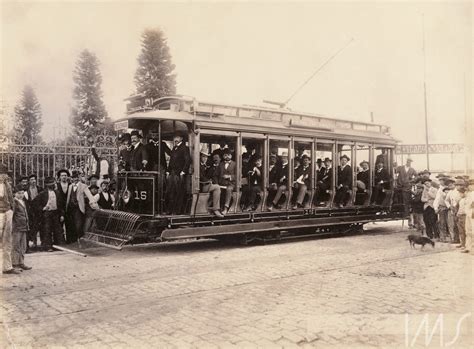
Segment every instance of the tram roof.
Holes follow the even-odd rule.
[[[316,114],[298,112],[280,108],[281,109],[246,105],[242,106],[201,101],[192,97],[178,96],[169,96],[155,100],[147,106],[128,110],[128,115],[116,121],[116,129],[131,128],[140,128],[143,122],[158,120],[174,120],[184,122],[192,122],[199,127],[225,131],[260,132],[285,135],[327,137],[329,133],[333,137],[364,141],[383,141],[391,144],[397,142],[390,134],[390,128],[382,125],[349,120],[336,119]]]

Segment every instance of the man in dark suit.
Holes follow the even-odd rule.
[[[350,158],[346,155],[340,156],[340,165],[338,169],[337,188],[334,202],[335,202],[336,206],[341,207],[347,205],[350,196],[349,192],[352,188],[352,169],[349,164]]]
[[[316,198],[316,204],[321,205],[330,200],[328,190],[330,190],[332,185],[332,160],[329,158],[325,158],[323,167],[321,167],[318,173],[317,189]]]
[[[29,224],[29,228],[27,236],[27,248],[26,253],[30,252],[29,241],[32,241],[33,245],[32,247],[35,248],[37,247],[37,237],[40,230],[41,225],[40,214],[36,211],[34,206],[32,203],[36,197],[43,189],[37,185],[37,177],[35,174],[31,174],[28,178],[29,182],[28,188],[26,190],[24,196],[27,209]]]
[[[190,152],[184,141],[185,133],[183,132],[176,132],[173,138],[173,142],[174,146],[171,150],[170,155],[169,167],[167,173],[167,207],[170,212],[174,214],[180,214],[184,212],[185,206],[184,208],[185,202],[184,202],[186,191],[186,176],[189,175],[189,169],[191,162]]]
[[[374,182],[373,193],[371,199],[371,204],[381,205],[384,200],[386,195],[384,191],[390,188],[390,176],[388,172],[384,167],[384,162],[378,162],[376,165],[376,169],[374,173]]]
[[[248,176],[249,180],[249,197],[247,205],[245,211],[252,211],[256,209],[257,203],[257,199],[262,196],[263,171],[262,164],[263,166],[262,158],[258,156],[255,160],[251,169]]]
[[[137,130],[131,131],[131,142],[132,146],[130,164],[130,171],[143,171],[147,170],[147,166],[149,161],[148,153],[145,146],[141,142],[142,137]]]
[[[131,143],[131,137],[129,133],[126,133],[121,136],[120,140],[121,144],[119,148],[119,158],[118,167],[119,171],[130,171],[131,159],[132,148]]]
[[[395,172],[397,176],[395,184],[395,195],[394,200],[396,203],[403,204],[405,208],[405,212],[408,213],[409,209],[408,209],[410,201],[411,195],[411,190],[413,183],[413,181],[417,175],[417,173],[411,166],[413,161],[410,157],[406,161],[406,165],[396,167]]]
[[[281,199],[288,186],[289,169],[288,158],[288,153],[284,151],[280,157],[281,161],[281,166],[278,170],[276,183],[277,189],[275,195],[269,205],[268,208],[269,211],[272,211],[274,207],[280,208],[279,205]],[[272,184],[272,182],[269,183]]]
[[[39,194],[34,200],[33,203],[42,214],[42,233],[41,240],[43,249],[51,252],[53,251],[52,244],[60,245],[64,243],[64,239],[62,225],[64,221],[64,212],[62,208],[64,206],[61,200],[61,198],[57,190],[55,190],[55,179],[52,177],[47,177],[45,180],[46,189]]]
[[[301,157],[301,165],[296,169],[295,174],[295,183],[294,188],[296,196],[296,200],[293,209],[303,208],[303,202],[305,198],[308,188],[311,188],[311,168],[310,166],[311,160],[309,156],[304,153]]]
[[[225,215],[227,214],[230,207],[231,202],[232,198],[232,193],[234,190],[236,183],[236,178],[237,172],[236,163],[232,159],[232,154],[230,149],[225,149],[223,152],[223,161],[219,164],[218,179],[218,183],[221,187],[225,187],[224,209],[222,213]]]
[[[360,164],[361,170],[358,172],[356,177],[357,181],[357,188],[355,204],[358,205],[363,205],[366,201],[368,195],[367,190],[370,185],[370,178],[369,163],[366,161],[362,161]]]
[[[271,206],[271,204],[276,194],[278,189],[278,185],[280,177],[280,171],[281,167],[280,166],[277,162],[278,158],[276,154],[272,153],[270,156],[269,167],[269,172],[268,181],[269,185],[268,190],[268,197],[267,202],[268,206]]]
[[[146,151],[147,149],[149,163],[148,164],[148,170],[153,171],[158,171],[159,163],[161,166],[161,172],[164,173],[167,171],[167,165],[166,158],[165,154],[170,155],[171,151],[168,146],[164,141],[161,141],[161,154],[158,154],[160,146],[158,134],[154,134],[152,139],[151,138],[146,146]]]

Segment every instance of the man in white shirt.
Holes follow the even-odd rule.
[[[468,179],[468,191],[465,200],[465,207],[466,217],[465,228],[466,236],[465,249],[460,252],[466,253],[474,251],[472,243],[473,239],[473,234],[474,234],[473,230],[474,210],[474,179]]]
[[[460,191],[459,193],[460,188],[464,186],[465,182],[461,179],[457,179],[454,183],[454,189],[449,191],[446,196],[445,202],[448,210],[448,227],[452,242],[456,244],[460,243],[459,238],[459,233],[457,227],[457,212],[459,207],[458,205],[461,198]]]

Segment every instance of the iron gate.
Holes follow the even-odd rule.
[[[49,176],[56,177],[57,171],[61,169],[76,170],[87,174],[98,173],[97,168],[98,164],[93,154],[91,146],[86,139],[71,140],[73,139],[55,141],[32,144],[25,141],[15,142],[4,136],[0,141],[0,162],[4,163],[8,168],[15,184],[19,181],[22,176],[28,176],[32,174],[36,174],[39,186],[43,186],[45,178]],[[115,135],[100,135],[95,137],[94,144],[95,151],[100,160],[106,160],[108,165],[110,174],[115,173],[117,160],[117,149],[116,142],[117,140]]]

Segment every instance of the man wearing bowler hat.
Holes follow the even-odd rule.
[[[374,172],[374,184],[373,191],[371,199],[371,204],[382,205],[384,201],[386,196],[385,191],[390,188],[390,176],[385,166],[384,162],[376,162],[376,168]],[[420,196],[421,199],[421,193]]]
[[[37,185],[37,178],[36,174],[32,174],[28,177],[29,183],[28,187],[25,192],[24,196],[27,209],[29,230],[28,229],[27,238],[26,253],[30,253],[29,242],[31,240],[33,244],[33,248],[37,248],[37,236],[40,231],[41,222],[39,218],[40,214],[36,212],[35,207],[32,203],[37,196],[43,189]]]
[[[171,149],[170,156],[169,167],[167,172],[167,179],[166,198],[167,210],[171,213],[176,214],[180,214],[184,212],[185,208],[186,180],[186,176],[188,175],[191,162],[190,152],[188,147],[186,146],[185,139],[186,134],[181,131],[176,131],[173,137],[173,148]]]
[[[340,158],[340,165],[338,169],[337,184],[336,194],[334,201],[336,206],[341,208],[347,204],[350,197],[349,192],[352,188],[352,170],[349,164],[350,158],[346,155],[342,155]]]
[[[316,204],[320,206],[329,200],[329,195],[328,190],[330,190],[332,185],[332,160],[327,157],[324,160],[324,165],[319,171],[318,176],[317,187],[316,200]]]
[[[143,171],[147,170],[148,160],[148,153],[145,146],[141,142],[142,137],[136,129],[131,132],[131,140],[132,148],[130,156],[130,171]]]
[[[131,159],[132,150],[131,141],[131,136],[129,133],[125,133],[121,136],[120,140],[119,153],[119,158],[118,167],[119,171],[130,171]]]
[[[296,201],[293,207],[293,209],[303,208],[304,207],[303,203],[309,187],[311,189],[311,169],[310,165],[311,163],[311,159],[308,155],[304,154],[301,157],[301,164],[295,171],[295,181],[294,186],[296,197]]]

